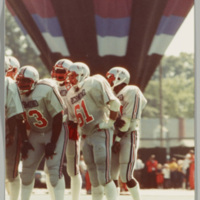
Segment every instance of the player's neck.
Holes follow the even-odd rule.
[[[115,87],[114,88],[114,92],[117,94],[127,85],[123,83],[119,85]]]

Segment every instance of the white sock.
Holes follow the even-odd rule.
[[[117,198],[119,198],[120,194],[120,187],[116,187],[117,191]]]
[[[134,200],[141,200],[140,192],[140,188],[138,182],[135,187],[131,188],[128,187],[129,192],[130,192],[132,197],[133,197]]]
[[[53,187],[50,182],[50,179],[49,174],[46,174],[46,182],[47,188],[49,192],[51,200],[55,200],[54,191],[53,192]]]
[[[78,200],[80,199],[80,195],[82,184],[82,178],[80,174],[80,173],[78,174],[69,178],[71,178],[71,188],[72,200]]]
[[[105,192],[105,193],[107,200],[116,200],[118,197],[117,193],[116,186],[112,180],[111,182],[110,182],[104,186]]]
[[[9,182],[8,183],[9,188],[10,194],[9,192],[10,198],[10,200],[17,200],[19,195],[20,187],[20,180],[19,175],[13,180],[15,181]]]
[[[100,186],[94,187],[92,185],[92,200],[102,200],[104,196],[104,187],[102,185],[98,185]]]
[[[65,185],[64,175],[62,178],[58,180],[57,184],[54,188],[53,186],[54,197],[55,195],[55,200],[64,200]]]
[[[29,200],[31,195],[32,189],[33,189],[35,180],[33,180],[31,184],[27,185],[23,185],[22,183],[21,192],[21,200]]]

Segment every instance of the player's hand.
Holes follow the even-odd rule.
[[[22,158],[22,159],[26,159],[28,156],[28,152],[29,150],[33,150],[34,152],[34,150],[33,146],[28,142],[30,141],[23,141],[21,150]]]
[[[114,125],[116,128],[121,128],[125,125],[125,121],[119,117],[118,117],[115,122]]]
[[[6,147],[7,147],[13,144],[14,140],[14,138],[13,134],[7,134],[6,137]]]
[[[53,156],[57,154],[55,152],[56,144],[51,142],[47,144],[45,148],[45,155],[46,159],[50,159],[49,158],[53,159]]]
[[[68,122],[68,126],[69,126],[74,129],[77,129],[77,123],[74,122],[69,120]]]
[[[118,153],[120,150],[120,142],[117,142],[115,141],[112,147],[112,152],[114,153]]]
[[[98,128],[101,130],[104,129],[108,129],[112,127],[113,127],[115,121],[110,119],[106,122],[104,122],[104,121],[98,124]]]

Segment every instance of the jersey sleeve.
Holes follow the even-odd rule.
[[[97,81],[95,82],[96,84],[96,86],[94,87],[97,93],[98,90],[100,94],[101,94],[102,98],[101,100],[103,101],[102,104],[107,104],[108,102],[113,100],[118,101],[117,97],[114,94],[110,86],[110,85],[106,79],[102,76],[98,75],[97,77],[96,75]]]
[[[48,111],[51,116],[52,117],[56,116],[55,115],[59,113],[65,109],[64,103],[57,88],[58,87],[51,87],[48,92],[45,98],[44,97],[45,104],[46,102],[46,107]]]
[[[12,117],[16,115],[24,112],[22,105],[20,96],[17,85],[16,84],[13,80],[5,79],[5,88],[6,90],[5,94],[6,96],[5,101],[5,105],[6,117],[7,119]]]

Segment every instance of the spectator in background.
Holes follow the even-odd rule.
[[[184,177],[183,168],[183,159],[182,161],[181,159],[177,161],[178,166],[177,175],[177,180],[178,178],[177,183],[177,187],[179,188],[183,188]]]
[[[162,169],[163,176],[164,180],[163,184],[163,188],[166,189],[170,188],[170,171],[169,164],[167,163],[165,163]]]
[[[170,164],[169,163],[170,172],[171,186],[173,188],[177,188],[178,186],[177,187],[178,179],[178,172],[177,174],[178,169],[178,165],[176,160],[177,159],[173,157]]]
[[[142,185],[142,172],[145,166],[145,165],[142,160],[138,157],[135,164],[134,175],[134,176],[139,183],[140,184],[140,188],[144,187]]]
[[[190,161],[190,157],[191,157],[190,153],[187,153],[183,161],[183,171],[185,182],[185,188],[188,189],[189,189],[189,173],[190,169],[189,171]]]
[[[149,161],[148,159],[146,163],[147,173],[147,187],[150,188],[157,188],[156,178],[156,174],[158,162],[155,158],[155,156],[156,155],[152,154],[149,159]]]
[[[195,158],[194,151],[192,150],[190,150],[190,156],[191,154],[190,159],[189,174],[189,181],[190,189],[193,190],[194,190],[195,187],[194,182],[195,177],[194,179],[195,164]]]
[[[160,163],[158,163],[157,168],[156,176],[157,188],[163,188],[163,184],[164,180],[162,170],[162,164]]]

